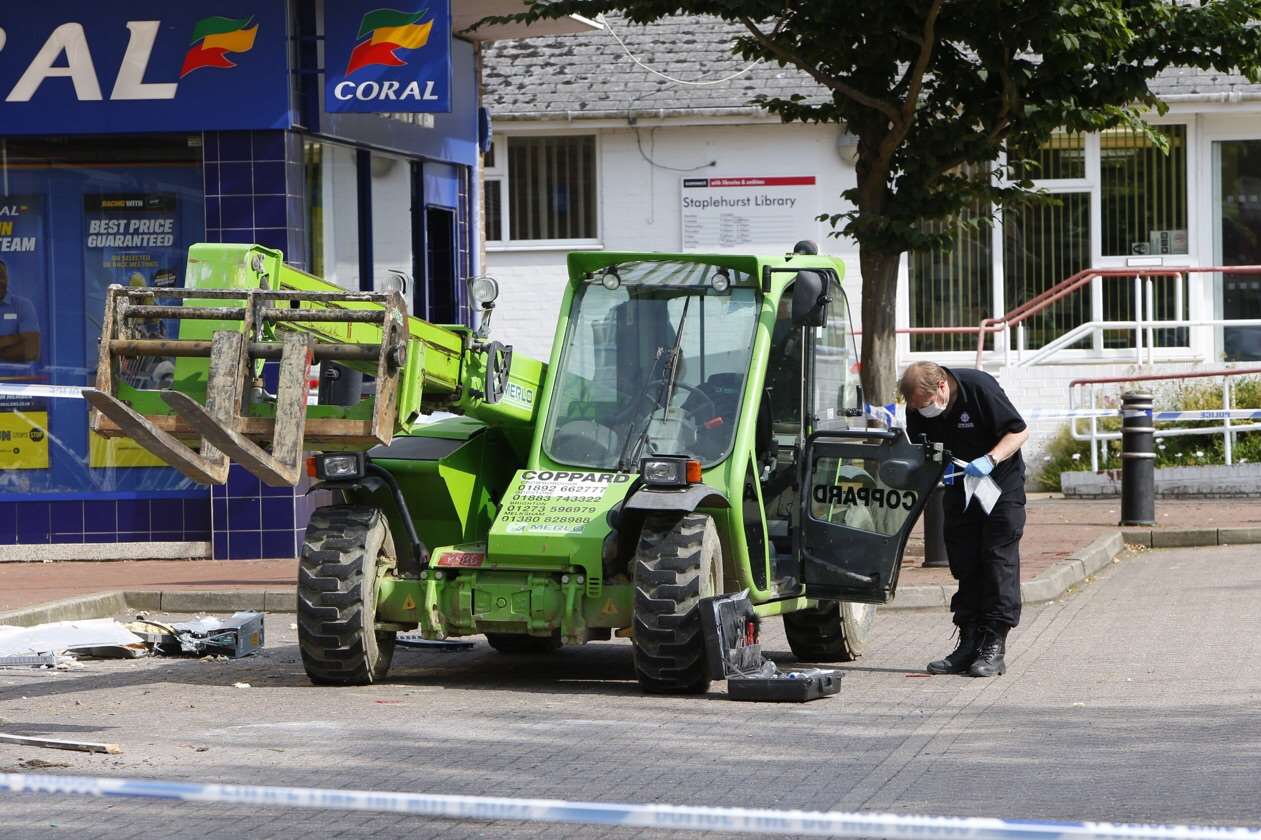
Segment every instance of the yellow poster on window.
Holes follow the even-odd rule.
[[[89,430],[89,467],[94,468],[116,468],[161,467],[166,465],[162,460],[153,455],[129,438],[107,438]]]
[[[11,470],[21,470],[48,469],[50,465],[48,435],[48,415],[46,411],[0,411],[0,469]]]

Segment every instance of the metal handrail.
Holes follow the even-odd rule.
[[[978,339],[975,363],[977,369],[983,369],[985,350],[985,336],[1014,328],[1096,279],[1133,279],[1137,283],[1147,277],[1148,293],[1148,316],[1144,319],[1141,314],[1119,328],[1136,330],[1136,347],[1141,355],[1142,347],[1138,338],[1145,329],[1149,335],[1148,355],[1152,356],[1151,334],[1154,330],[1183,327],[1182,319],[1177,322],[1157,321],[1152,314],[1151,283],[1156,278],[1167,278],[1181,282],[1187,275],[1199,273],[1218,274],[1261,274],[1261,265],[1242,265],[1238,266],[1177,266],[1092,268],[1079,271],[999,317],[982,319],[978,326],[920,327],[904,327],[893,330],[897,335],[931,335],[976,334]],[[1101,324],[1112,323],[1090,321],[1073,328],[1085,332],[1103,328]],[[1135,304],[1142,307],[1141,294],[1138,290]],[[1011,340],[1009,334],[1004,349],[1010,352]],[[1218,319],[1225,323],[1233,323],[1232,319]],[[853,331],[855,335],[862,335],[862,329]],[[1195,324],[1208,324],[1208,321],[1196,321]]]
[[[1089,434],[1078,431],[1077,416],[1070,420],[1070,432],[1074,440],[1090,441],[1091,470],[1099,471],[1099,445],[1109,440],[1119,439],[1120,433],[1101,432],[1098,427],[1098,418],[1094,412],[1097,407],[1097,385],[1137,382],[1164,381],[1222,377],[1222,408],[1228,412],[1232,406],[1233,389],[1232,378],[1261,372],[1261,367],[1235,367],[1215,370],[1103,377],[1082,377],[1069,382],[1069,405],[1071,411],[1077,404],[1078,388],[1089,386],[1089,409],[1083,413],[1089,421]],[[1261,423],[1236,424],[1228,414],[1220,426],[1165,430],[1156,432],[1156,437],[1208,434],[1222,434],[1225,464],[1233,464],[1234,435],[1240,432],[1261,430]]]
[[[1096,377],[1073,379],[1069,384],[1070,391],[1075,387],[1088,384],[1108,384],[1175,379],[1208,378],[1220,376],[1232,376],[1257,373],[1261,375],[1261,367],[1249,367],[1247,368],[1230,368],[1207,371],[1199,371],[1184,373],[1170,373],[1107,377]]]
[[[1158,267],[1094,268],[1080,271],[1012,310],[1000,318],[983,319],[978,328],[978,346],[975,366],[979,369],[983,364],[985,331],[992,332],[1010,328],[1037,314],[1083,286],[1087,285],[1096,277],[1103,279],[1118,277],[1129,279],[1148,278],[1174,278],[1181,281],[1185,275],[1196,273],[1225,274],[1261,274],[1261,266],[1162,266]]]

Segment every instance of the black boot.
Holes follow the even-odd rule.
[[[958,627],[958,641],[954,650],[944,658],[930,662],[927,667],[927,672],[934,675],[955,674],[967,674],[978,653],[978,626],[973,622],[969,622]]]
[[[1009,628],[1004,625],[985,625],[980,629],[977,655],[968,672],[972,677],[990,677],[1004,674],[1006,670],[1005,655],[1005,640]]]

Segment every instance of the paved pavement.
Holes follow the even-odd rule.
[[[114,741],[123,745],[123,755],[97,756],[0,746],[0,769],[34,759],[67,764],[50,772],[574,799],[1064,819],[1261,824],[1256,777],[1261,761],[1261,612],[1256,605],[1261,582],[1256,546],[1148,551],[1127,556],[1073,596],[1025,611],[1024,623],[1012,636],[1011,671],[1003,678],[925,677],[921,666],[950,645],[944,613],[903,611],[881,615],[870,654],[847,670],[840,697],[801,706],[729,703],[719,688],[702,698],[646,698],[634,686],[627,642],[599,643],[546,658],[513,660],[479,646],[465,653],[399,652],[389,684],[344,690],[311,687],[303,678],[287,616],[270,616],[265,656],[236,662],[170,661],[94,662],[73,673],[0,672],[0,710],[5,732]],[[661,833],[591,827],[444,822],[407,817],[130,801],[0,797],[0,837],[104,838],[517,837],[666,837]],[[787,650],[774,620],[766,634],[771,651]]]
[[[297,576],[295,559],[254,561],[129,561],[107,562],[0,563],[0,612],[108,590],[163,590],[167,591],[292,587]],[[1052,494],[1030,495],[1027,532],[1022,543],[1022,580],[1029,580],[1103,534],[1117,530],[1119,500],[1068,500]],[[1204,528],[1261,526],[1261,506],[1253,500],[1160,500],[1156,508],[1160,528]],[[949,570],[922,568],[923,550],[921,527],[917,527],[908,545],[899,586],[909,586],[950,583]]]
[[[0,563],[0,611],[17,609],[97,592],[116,590],[144,590],[153,591],[271,589],[295,586],[297,577],[297,560],[171,560],[102,562]]]
[[[1026,531],[1021,544],[1021,579],[1027,581],[1102,535],[1117,531],[1120,517],[1120,499],[1083,500],[1066,499],[1058,494],[1029,494]],[[1200,529],[1261,526],[1261,505],[1254,499],[1163,499],[1156,502],[1157,528]],[[952,579],[947,568],[923,568],[922,520],[909,542],[898,586],[905,586],[950,583]]]

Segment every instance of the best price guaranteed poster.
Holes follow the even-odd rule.
[[[94,346],[99,333],[107,286],[117,284],[134,288],[168,288],[182,285],[185,251],[180,245],[178,196],[173,193],[144,194],[100,194],[84,196],[85,233],[84,237],[85,277],[88,347]],[[162,462],[127,439],[105,439],[91,432],[89,446],[90,467],[135,467],[162,466]],[[171,357],[139,357],[125,359],[119,377],[134,388],[157,389],[171,386],[175,362]],[[176,321],[141,321],[132,326],[141,338],[176,338]],[[154,302],[163,303],[159,295]]]
[[[42,195],[0,196],[0,261],[5,265],[3,288],[0,298],[0,385],[7,386],[0,398],[0,489],[15,492],[26,490],[26,479],[17,470],[45,470],[49,468],[48,414],[46,399],[21,395],[21,386],[46,379],[41,360],[46,352],[48,244]]]

